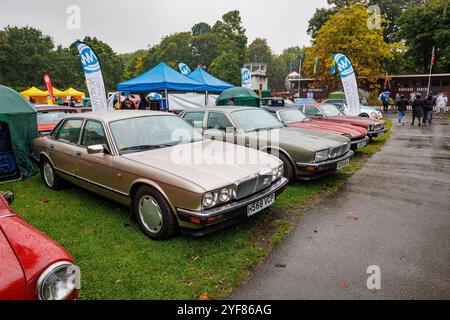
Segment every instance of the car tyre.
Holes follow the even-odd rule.
[[[135,218],[144,234],[145,234],[150,238],[156,240],[172,238],[178,231],[178,222],[169,205],[165,198],[156,190],[149,186],[141,186],[134,195],[133,204],[133,213]]]
[[[294,169],[291,162],[288,158],[288,157],[281,153],[279,153],[278,157],[283,163],[284,168],[284,172],[283,176],[288,179],[290,183],[294,182],[295,180],[295,174]]]
[[[60,190],[63,185],[63,181],[58,175],[55,171],[53,166],[47,158],[43,158],[42,162],[41,160],[40,171],[41,177],[47,187],[54,190]]]

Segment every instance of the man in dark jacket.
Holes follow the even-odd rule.
[[[145,110],[149,109],[149,103],[145,95],[146,94],[141,93],[140,96],[140,100],[138,106],[138,110]]]
[[[405,119],[407,107],[409,103],[408,102],[405,98],[404,95],[401,95],[399,99],[396,101],[396,105],[395,103],[398,113],[398,125],[404,125],[405,123]]]
[[[434,105],[434,100],[432,95],[430,93],[424,101],[423,110],[423,124],[426,125],[431,125],[433,109]]]
[[[423,115],[423,108],[424,102],[422,99],[420,94],[417,94],[415,99],[412,103],[412,121],[411,125],[415,126],[414,125],[415,120],[417,117],[419,124],[417,125],[421,126],[421,123]]]

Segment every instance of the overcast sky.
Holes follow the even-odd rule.
[[[310,40],[306,32],[308,21],[317,7],[327,7],[326,0],[140,0],[115,1],[111,0],[1,0],[0,23],[0,28],[10,25],[19,26],[27,25],[39,28],[46,34],[52,36],[56,44],[68,45],[75,40],[87,36],[95,36],[101,40],[107,42],[116,52],[123,53],[146,48],[150,45],[157,44],[163,36],[176,32],[187,31],[196,23],[203,21],[212,25],[225,13],[231,10],[239,9],[249,39],[249,43],[257,37],[267,38],[269,44],[275,53],[280,53],[287,47],[298,45],[308,45]],[[70,15],[65,12],[70,5],[78,5],[81,11],[81,28],[72,30],[67,28],[67,21]]]

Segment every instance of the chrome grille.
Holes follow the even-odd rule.
[[[257,184],[258,184],[258,176],[253,177],[246,180],[240,181],[236,183],[236,194],[235,196],[237,200],[244,198],[250,195],[255,192]]]
[[[260,174],[258,175],[251,176],[244,179],[236,182],[235,193],[235,198],[238,200],[246,197],[254,193],[264,189],[270,185],[272,181],[272,174]]]

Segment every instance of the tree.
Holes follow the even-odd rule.
[[[238,63],[241,67],[246,61],[247,38],[244,31],[246,31],[242,24],[239,10],[235,10],[227,13],[222,16],[222,21],[217,21],[213,27],[211,31],[217,34],[224,38],[224,40],[228,40],[227,45],[229,45],[230,41],[234,44],[235,49],[233,51],[237,53]]]
[[[268,44],[266,39],[258,38],[257,38],[248,46],[247,53],[247,58],[248,62],[270,63],[272,60],[272,53],[271,49]]]
[[[285,61],[282,56],[274,56],[272,60],[267,69],[267,73],[269,80],[269,85],[270,89],[275,90],[285,90],[285,80],[289,70]]]
[[[208,24],[204,22],[201,22],[194,25],[191,30],[192,34],[192,35],[197,36],[203,35],[211,32],[211,26]]]
[[[308,22],[308,27],[307,32],[312,38],[316,37],[318,32],[322,26],[332,15],[336,13],[336,9],[332,8],[317,8],[313,16]]]
[[[290,47],[285,49],[281,55],[281,57],[285,63],[291,73],[292,71],[298,72],[299,71],[299,67],[300,61],[304,57],[305,53],[305,47],[301,48],[301,47],[296,46],[294,47]]]
[[[216,77],[232,84],[236,86],[240,86],[241,82],[240,71],[241,66],[239,62],[238,56],[236,52],[223,52],[213,61],[207,71]]]
[[[317,9],[313,17],[309,20],[308,33],[314,38],[315,38],[322,25],[334,14],[340,9],[344,8],[348,8],[353,4],[359,4],[367,6],[378,5],[380,9],[380,13],[384,19],[382,25],[384,31],[383,35],[386,42],[395,42],[395,34],[398,30],[397,20],[404,10],[426,2],[426,0],[401,0],[403,1],[395,0],[327,0],[328,4],[332,6],[331,8],[325,8]]]
[[[447,0],[430,0],[425,4],[407,9],[402,16],[398,19],[399,27],[398,37],[403,40],[408,48],[404,55],[405,59],[410,64],[402,65],[408,72],[425,73],[429,72],[432,50],[433,45],[437,49],[436,57],[436,64],[434,68],[434,72],[448,72],[450,69],[450,32],[449,28],[450,22],[450,2]]]
[[[144,69],[149,69],[161,61],[166,63],[173,68],[177,68],[178,63],[185,63],[188,65],[192,65],[194,61],[191,48],[192,38],[191,32],[180,32],[164,37],[160,43],[149,50],[147,55],[143,59]]]
[[[218,35],[214,33],[208,33],[200,35],[193,36],[191,46],[193,63],[196,67],[200,65],[208,68],[214,59],[218,56],[219,52],[219,46],[223,39]]]
[[[52,38],[43,34],[40,30],[29,27],[22,28],[9,26],[4,29],[2,40],[3,44],[1,50],[4,62],[0,64],[0,73],[3,77],[3,81],[10,86],[18,88],[24,88],[33,85],[43,84],[43,75],[49,72],[51,63],[51,52],[54,47]]]
[[[349,7],[341,9],[328,20],[322,27],[313,41],[313,45],[306,49],[306,53],[305,70],[309,76],[313,76],[314,61],[317,54],[319,61],[318,72],[315,76],[319,83],[323,85],[331,85],[337,88],[338,84],[338,77],[331,78],[329,72],[332,62],[332,54],[338,52],[346,54],[352,62],[354,68],[358,76],[370,85],[375,86],[379,79],[384,76],[384,64],[386,60],[390,60],[394,57],[392,51],[396,46],[388,44],[384,41],[382,29],[368,29],[366,22],[369,16],[364,5],[353,5]]]

